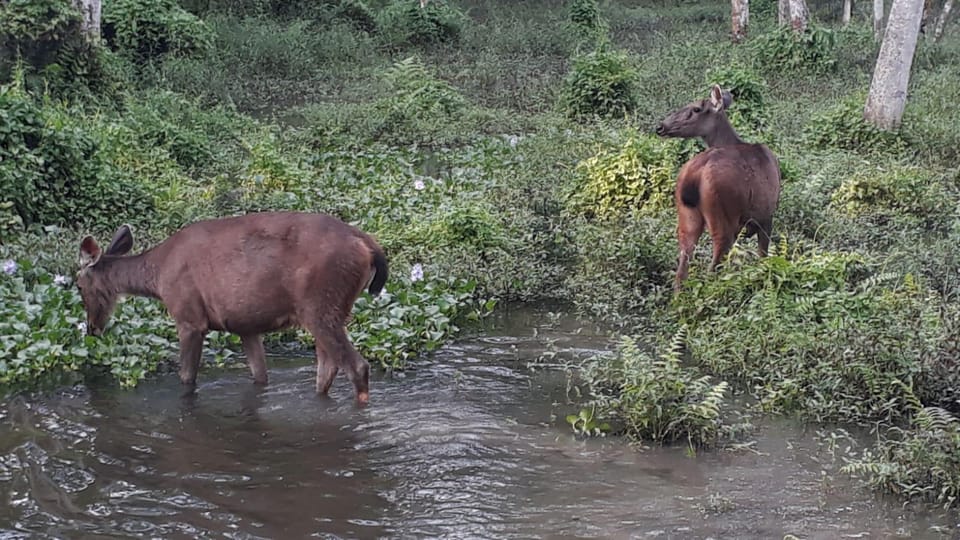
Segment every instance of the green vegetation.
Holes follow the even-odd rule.
[[[89,232],[102,237],[129,221],[146,246],[201,218],[272,209],[330,212],[376,236],[387,250],[392,271],[385,295],[359,299],[349,331],[364,356],[385,369],[402,369],[502,303],[555,299],[614,324],[623,334],[616,355],[586,360],[576,380],[586,402],[568,421],[581,434],[623,433],[642,442],[684,441],[691,446],[718,446],[738,431],[730,411],[794,415],[809,422],[873,423],[884,436],[847,467],[875,487],[948,505],[955,503],[960,445],[956,444],[960,275],[959,101],[960,33],[951,26],[941,41],[920,46],[902,130],[885,134],[859,119],[877,50],[863,5],[847,28],[823,14],[801,36],[776,28],[773,2],[758,4],[744,45],[728,41],[729,2],[633,4],[574,0],[566,4],[488,0],[345,0],[324,2],[128,0],[104,4],[103,44],[89,44],[80,32],[81,18],[68,0],[11,1],[0,4],[0,381],[13,389],[73,373],[105,371],[121,384],[131,386],[175,357],[171,322],[156,302],[134,298],[122,304],[105,336],[97,341],[80,335],[81,303],[72,285],[79,237]],[[703,143],[655,138],[651,129],[665,114],[694,99],[703,99],[714,82],[732,92],[731,121],[746,139],[767,143],[780,157],[784,181],[771,257],[757,261],[754,239],[741,239],[718,275],[705,273],[705,237],[683,293],[673,298],[670,288],[677,255],[672,189],[678,169]],[[235,339],[212,335],[208,357],[222,359],[239,349]],[[290,332],[272,339],[296,342],[305,336]]]

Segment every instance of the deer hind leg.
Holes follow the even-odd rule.
[[[705,221],[699,210],[680,205],[678,211],[678,229],[679,257],[674,286],[675,291],[679,290],[681,284],[688,274],[689,264],[694,252],[697,243],[705,228]]]
[[[186,385],[195,386],[200,362],[205,332],[191,327],[183,326],[178,326],[177,330],[180,344],[180,367],[179,374],[182,383]]]
[[[768,253],[770,241],[771,241],[773,224],[772,217],[759,223],[757,227],[758,243],[758,252],[760,257],[765,257]]]
[[[265,353],[261,335],[245,335],[241,337],[244,352],[255,384],[262,385],[266,385],[268,381],[268,377],[265,362]]]
[[[324,329],[316,328],[311,331],[315,341],[315,346],[317,362],[316,385],[316,392],[321,395],[326,396],[339,370],[335,357],[333,355],[336,351],[336,345],[330,342],[331,340],[330,332]]]
[[[732,247],[740,230],[739,220],[735,218],[731,218],[723,212],[722,207],[716,206],[706,216],[707,224],[713,243],[713,254],[709,269],[710,272],[715,272],[721,263],[723,259]]]

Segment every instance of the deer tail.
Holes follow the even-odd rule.
[[[375,273],[368,287],[368,292],[373,295],[379,294],[383,289],[388,277],[388,265],[385,253],[380,245],[371,239],[369,239],[368,244],[371,250],[373,257],[372,263],[374,268]]]
[[[699,182],[693,181],[688,181],[681,186],[680,193],[680,199],[683,204],[684,205],[690,208],[696,208],[700,201],[700,197]]]

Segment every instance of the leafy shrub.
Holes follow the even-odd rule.
[[[422,9],[418,0],[392,0],[380,13],[377,22],[381,34],[386,43],[398,47],[409,45],[418,45],[455,42],[459,40],[467,19],[466,14],[446,0],[432,0]]]
[[[387,131],[395,133],[414,132],[433,132],[465,113],[468,103],[458,90],[448,83],[439,79],[416,57],[409,57],[393,64],[385,73],[385,78],[390,86],[391,91],[389,96],[378,101],[375,106],[380,124],[379,132]]]
[[[601,48],[574,58],[572,68],[565,79],[561,94],[561,108],[568,116],[575,117],[594,116],[622,116],[634,110],[636,106],[636,84],[639,76],[627,53]]]
[[[628,139],[621,147],[612,151],[603,151],[577,164],[577,179],[568,197],[568,205],[571,210],[584,215],[606,219],[634,211],[650,213],[672,206],[678,157],[676,143],[649,135],[639,134]]]
[[[152,206],[149,196],[139,185],[126,183],[104,159],[95,137],[78,124],[84,123],[76,115],[51,105],[42,107],[16,87],[0,87],[0,149],[0,202],[10,202],[24,224],[51,224],[78,223],[129,216],[141,219],[150,215]]]
[[[576,26],[592,32],[598,28],[600,21],[600,13],[599,6],[596,0],[571,0],[569,4],[569,14],[570,22]]]
[[[808,144],[820,148],[835,148],[851,150],[882,151],[890,151],[895,152],[904,148],[907,143],[901,133],[882,130],[865,121],[863,117],[865,98],[862,94],[853,94],[844,99],[835,106],[815,114],[804,128],[804,137]]]
[[[476,250],[484,251],[502,246],[506,240],[503,228],[492,210],[478,204],[466,205],[460,205],[456,206],[428,224],[424,242],[433,247],[456,246],[461,246]]]
[[[349,329],[352,340],[360,351],[369,361],[379,363],[384,369],[403,369],[409,361],[424,353],[435,350],[447,340],[459,332],[458,322],[478,319],[489,315],[496,304],[494,299],[480,299],[475,293],[477,283],[456,278],[446,279],[423,270],[412,272],[411,279],[406,279],[404,284],[391,292],[386,292],[376,297],[365,295],[357,300],[354,311],[354,317]]]
[[[757,64],[777,73],[788,72],[805,72],[819,74],[833,71],[836,66],[837,47],[835,34],[831,29],[811,24],[802,32],[795,32],[788,28],[780,27],[756,37],[751,44],[751,50]]]
[[[689,324],[691,352],[713,372],[728,378],[735,377],[746,383],[765,410],[797,413],[802,417],[820,421],[840,420],[858,422],[880,419],[889,421],[907,417],[921,406],[916,394],[916,382],[925,358],[936,353],[941,335],[939,315],[930,295],[909,274],[891,286],[883,284],[897,276],[864,277],[865,269],[855,255],[839,253],[796,252],[788,255],[785,240],[774,255],[744,263],[737,257],[719,276],[688,280],[676,302],[681,323]]]
[[[718,84],[725,90],[731,93],[735,105],[726,113],[734,126],[746,124],[754,129],[762,128],[766,122],[766,111],[764,96],[767,90],[767,85],[763,78],[751,68],[733,65],[717,67],[708,72],[705,78],[707,83],[703,95],[708,95],[713,85]]]
[[[670,349],[658,359],[641,349],[634,337],[624,337],[620,340],[615,358],[596,356],[585,362],[580,373],[588,388],[587,393],[590,399],[584,408],[590,410],[590,414],[571,415],[567,419],[576,430],[579,421],[595,417],[602,422],[621,423],[623,432],[634,440],[666,443],[685,439],[691,447],[712,445],[718,440],[722,426],[722,413],[727,382],[713,383],[709,376],[703,376],[696,367],[684,367],[681,362],[682,333]]]
[[[600,9],[597,0],[570,0],[569,7],[569,25],[574,33],[579,39],[599,38],[603,39],[607,30],[607,26],[600,14]]]
[[[53,88],[66,88],[80,80],[94,87],[108,77],[98,50],[87,40],[82,31],[82,16],[69,0],[39,0],[33,1],[15,0],[0,3],[0,82],[7,82],[13,79],[16,58],[22,60],[30,71],[25,78],[29,87],[41,86],[34,80],[37,76]]]
[[[601,224],[587,222],[581,219],[563,224],[565,230],[572,230],[567,241],[568,255],[559,296],[573,301],[577,308],[607,323],[620,326],[634,326],[648,323],[649,310],[662,304],[668,293],[667,288],[671,284],[670,275],[676,263],[675,218],[664,214],[653,216],[626,215],[621,220],[610,220]]]
[[[875,489],[895,493],[905,498],[927,501],[939,504],[946,508],[956,507],[960,500],[960,419],[943,409],[932,407],[926,407],[918,411],[908,428],[891,427],[876,444],[873,450],[865,450],[840,470],[863,478]]]
[[[213,32],[204,22],[180,7],[175,0],[115,0],[104,3],[102,14],[102,36],[113,49],[137,61],[142,62],[168,54],[177,55],[187,55],[206,52],[211,49],[213,41]]]
[[[889,168],[870,168],[865,165],[853,175],[845,179],[831,196],[831,207],[851,217],[874,213],[886,213],[894,215],[910,215],[922,219],[927,216],[947,216],[955,207],[958,199],[957,186],[925,168],[914,166],[896,166]]]
[[[26,259],[7,260],[4,264],[6,271],[0,274],[0,360],[0,385],[20,387],[71,373],[81,372],[92,368],[106,370],[123,386],[133,386],[174,354],[177,334],[158,303],[142,299],[131,299],[118,309],[110,329],[100,338],[86,336],[83,330],[85,317],[79,295],[67,277],[50,273]]]

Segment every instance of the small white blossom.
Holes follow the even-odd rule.
[[[423,268],[421,264],[417,263],[412,267],[411,272],[411,277],[410,275],[411,282],[415,282],[423,280],[424,276]]]
[[[425,189],[425,184],[422,179],[416,179],[414,183],[414,188],[419,191]]]
[[[12,260],[7,260],[3,262],[2,269],[3,272],[8,275],[12,275],[16,273],[18,268],[16,261]]]
[[[87,327],[87,323],[85,322],[79,322],[77,325],[77,329],[82,333],[86,333]]]
[[[515,135],[511,135],[509,138],[509,144],[512,148],[516,148],[517,145],[520,139],[519,137]]]
[[[54,277],[53,282],[54,284],[63,286],[64,285],[68,284],[70,280],[67,276],[56,274]]]

